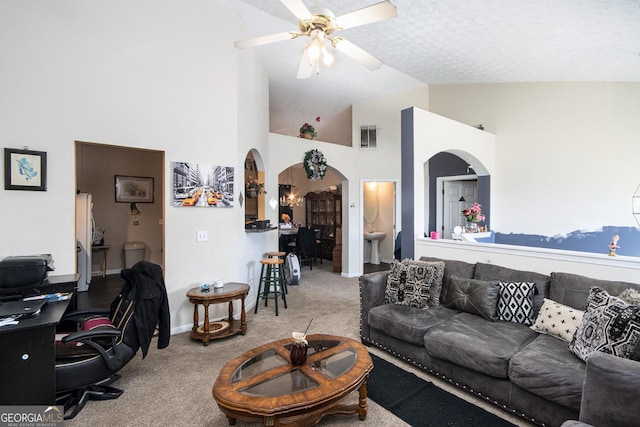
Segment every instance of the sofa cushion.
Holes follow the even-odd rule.
[[[380,330],[389,335],[406,342],[419,346],[423,346],[425,333],[431,328],[452,317],[460,312],[441,306],[431,308],[427,310],[406,306],[394,304],[385,304],[372,308],[369,312],[368,319],[369,327]]]
[[[565,341],[551,336],[542,334],[514,355],[511,359],[509,369],[509,378],[512,383],[536,395],[579,412],[586,366],[584,362],[575,357],[568,349]]]
[[[395,259],[390,266],[385,293],[385,303],[406,305],[418,308],[427,308],[431,306],[430,301],[430,294],[433,284],[442,282],[444,267],[444,262],[433,262],[409,263],[404,261],[400,262]]]
[[[497,309],[498,315],[498,320],[507,321],[528,325],[532,325],[534,320],[533,300],[534,296],[535,286],[535,282],[499,282],[500,289]]]
[[[444,268],[443,281],[442,280],[443,285],[440,300],[442,302],[446,301],[447,286],[449,282],[450,277],[455,276],[461,278],[468,278],[470,279],[474,277],[475,268],[475,264],[468,263],[463,261],[451,260],[445,260],[433,257],[424,257],[424,256],[419,259],[425,261],[443,261],[445,264]]]
[[[559,303],[549,299],[545,299],[542,307],[533,326],[531,327],[534,331],[550,335],[568,342],[572,340],[575,332],[582,321],[584,313],[583,311]]]
[[[604,290],[594,286],[591,290],[588,299],[586,312],[569,346],[570,350],[581,359],[586,361],[589,355],[595,351],[600,351],[627,359],[640,360],[640,307],[630,305],[620,298],[610,295]]]
[[[487,320],[493,321],[497,320],[497,305],[500,289],[498,283],[493,281],[483,281],[471,279],[463,279],[454,276],[450,278],[445,305],[450,308],[481,316]]]
[[[470,313],[461,313],[429,329],[424,336],[424,343],[427,353],[432,356],[493,377],[502,378],[507,378],[510,358],[535,337],[536,333],[530,330],[527,326],[510,322],[490,322]]]
[[[534,316],[537,314],[545,299],[549,297],[549,276],[534,272],[511,269],[491,264],[481,263],[477,263],[474,275],[474,279],[485,280],[493,280],[507,282],[534,282],[536,285],[536,292],[534,292]]]
[[[551,283],[549,298],[566,305],[583,310],[585,309],[590,288],[596,286],[606,291],[611,295],[618,295],[623,291],[629,288],[633,289],[640,290],[640,284],[596,279],[574,274],[553,272],[550,276]]]

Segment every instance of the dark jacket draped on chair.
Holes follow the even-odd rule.
[[[157,325],[159,330],[157,349],[163,349],[169,345],[170,337],[170,316],[168,299],[161,266],[145,261],[140,261],[131,268],[122,271],[121,276],[126,282],[120,295],[111,305],[111,314],[115,310],[120,298],[136,301],[134,314],[140,346],[144,359]]]

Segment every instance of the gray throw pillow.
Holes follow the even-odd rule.
[[[478,315],[488,320],[493,321],[497,320],[497,305],[500,292],[500,287],[497,281],[484,281],[473,279],[463,279],[454,276],[450,278],[448,288],[445,306],[451,308]]]

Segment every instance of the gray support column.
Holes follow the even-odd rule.
[[[401,259],[414,258],[414,228],[415,224],[414,219],[414,114],[413,107],[401,111],[401,199],[402,203],[401,216],[402,220],[401,227]]]

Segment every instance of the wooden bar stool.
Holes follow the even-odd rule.
[[[278,317],[278,305],[279,293],[281,296],[286,310],[287,306],[286,298],[283,284],[284,280],[281,276],[283,260],[279,258],[267,258],[260,261],[262,265],[258,291],[254,313],[257,313],[259,302],[261,298],[265,300],[265,307],[266,307],[269,299],[274,299],[275,303],[275,313]]]
[[[289,292],[288,291],[287,282],[284,269],[285,267],[285,262],[286,252],[282,251],[274,251],[270,252],[266,252],[265,255],[268,258],[277,258],[282,259],[283,263],[279,265],[280,273],[280,277],[285,294]]]

